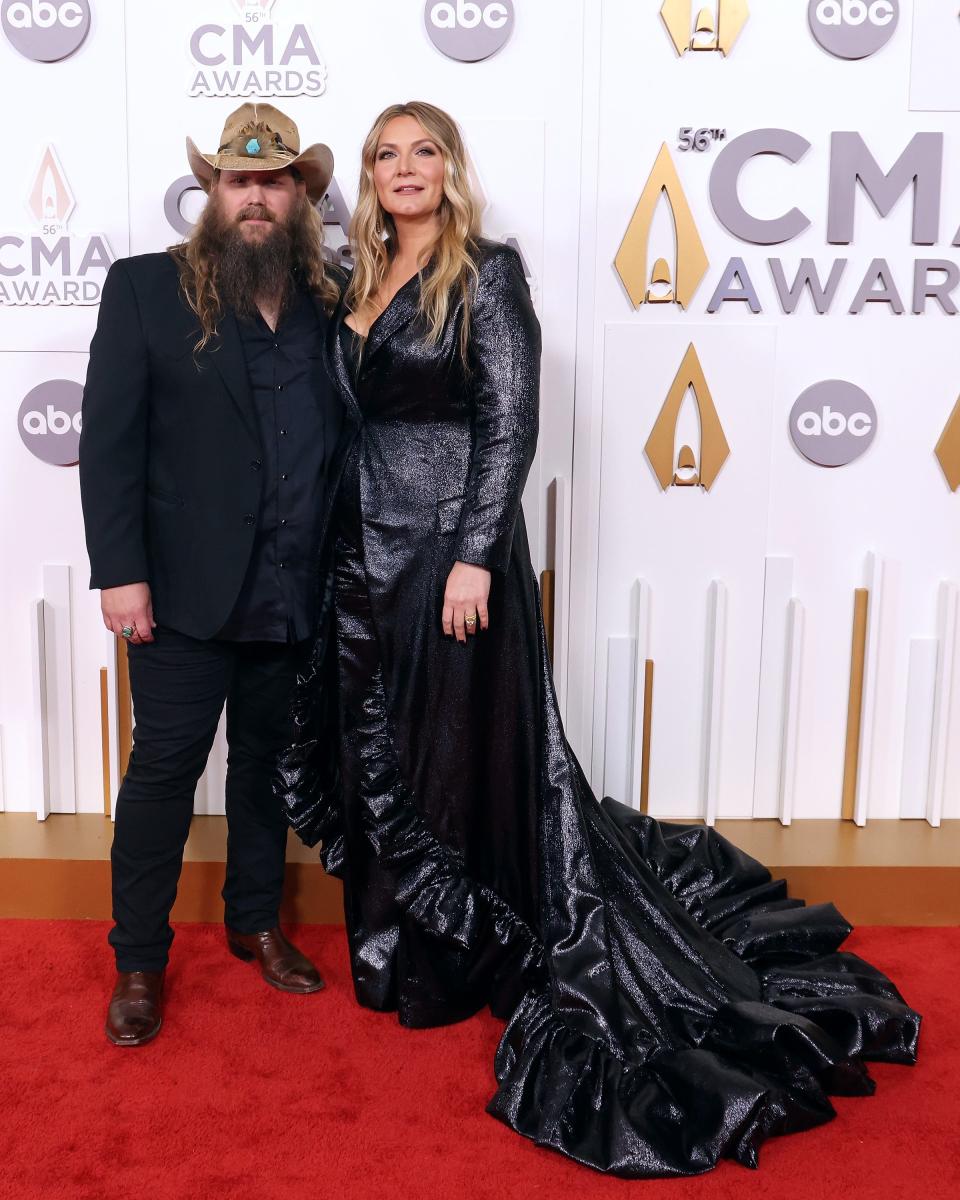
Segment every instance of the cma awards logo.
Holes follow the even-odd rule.
[[[103,281],[113,258],[104,234],[79,234],[68,231],[67,223],[75,207],[75,200],[52,144],[44,150],[28,198],[28,207],[36,222],[37,230],[31,233],[0,234],[0,305],[91,305],[99,302]]]
[[[672,304],[687,311],[710,266],[697,223],[667,146],[663,144],[616,253],[614,265],[633,307],[649,304]],[[831,134],[828,180],[826,242],[843,247],[853,242],[857,196],[865,192],[880,218],[887,218],[906,192],[913,197],[911,239],[913,246],[935,246],[940,238],[944,134],[917,132],[887,171],[875,159],[859,133],[844,131]],[[729,235],[750,246],[772,246],[787,243],[803,234],[813,223],[797,206],[776,217],[758,217],[749,211],[740,193],[740,177],[748,163],[776,158],[793,165],[801,162],[812,144],[794,131],[770,128],[749,131],[726,143],[711,167],[708,191],[713,215]],[[952,293],[960,286],[960,266],[950,257],[915,258],[906,303],[888,259],[874,256],[857,280],[846,312],[857,316],[869,305],[884,306],[890,313],[923,315],[932,305],[951,317],[959,312]],[[834,258],[827,269],[810,257],[788,266],[782,257],[768,257],[764,263],[782,312],[792,316],[806,296],[818,314],[832,313],[851,262],[846,257]],[[754,315],[765,311],[756,268],[739,256],[728,258],[705,309],[711,315],[730,303],[743,305]],[[664,206],[670,215],[674,235],[665,237],[650,268],[653,218]],[[950,245],[960,247],[960,229]]]
[[[56,466],[72,466],[78,462],[81,421],[82,386],[74,381],[58,379],[43,382],[31,390],[22,401],[18,414],[18,428],[23,443],[35,457],[48,464]]]
[[[645,454],[662,489],[698,487],[705,491],[710,490],[730,452],[717,410],[695,347],[690,343],[645,446]],[[692,398],[699,433],[697,450],[679,436],[682,415],[688,395]]]
[[[7,39],[13,48],[24,57],[36,62],[54,62],[67,58],[81,46],[89,32],[91,17],[89,0],[2,0],[0,7],[0,24]]]
[[[659,13],[678,55],[682,55],[689,51],[718,51],[724,56],[729,54],[749,16],[747,0],[717,0],[711,5],[695,7],[693,0],[664,0]]]
[[[851,60],[862,59],[879,51],[892,37],[899,21],[899,0],[809,0],[808,19],[813,36],[822,48],[835,57]]]
[[[233,12],[235,19],[231,25],[210,23],[197,26],[189,36],[189,53],[191,68],[189,96],[286,97],[301,95],[318,96],[325,91],[327,70],[313,37],[304,23],[281,25],[271,21],[271,12],[279,0],[222,0]]]
[[[424,24],[431,42],[446,57],[463,62],[476,62],[488,59],[504,47],[513,32],[515,17],[513,0],[427,0],[424,9]]]

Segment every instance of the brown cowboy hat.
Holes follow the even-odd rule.
[[[229,115],[224,127],[219,148],[215,154],[202,154],[190,137],[186,139],[187,154],[191,169],[203,189],[208,193],[216,170],[253,171],[295,168],[304,181],[309,199],[316,204],[325,195],[333,174],[334,158],[329,146],[314,143],[301,153],[299,133],[294,121],[270,104],[245,103]]]

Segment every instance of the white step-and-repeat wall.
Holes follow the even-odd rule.
[[[327,141],[338,161],[324,216],[335,255],[355,200],[361,139],[378,111],[395,100],[422,98],[446,107],[462,124],[486,204],[485,229],[520,249],[544,328],[542,438],[525,500],[538,567],[555,571],[555,668],[569,736],[595,786],[661,816],[873,818],[960,816],[960,406],[960,344],[950,322],[960,298],[960,0],[366,0],[167,0],[0,0],[0,68],[10,127],[0,204],[0,360],[3,402],[0,498],[0,808],[101,813],[117,786],[119,745],[116,663],[88,582],[75,462],[79,399],[103,276],[114,257],[160,249],[186,234],[204,199],[186,168],[184,136],[215,149],[226,114],[246,97],[270,98],[298,121],[303,141]],[[198,796],[198,812],[222,811],[223,738],[219,739]]]

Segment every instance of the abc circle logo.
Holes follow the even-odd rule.
[[[81,421],[82,386],[74,381],[59,379],[46,381],[33,388],[22,401],[18,416],[18,426],[21,438],[32,454],[45,463],[56,466],[72,466],[78,462]]]
[[[66,58],[79,48],[87,36],[91,19],[89,0],[2,0],[0,7],[0,23],[9,42],[22,56],[37,62],[54,62]]]
[[[461,62],[477,62],[488,58],[502,49],[512,34],[515,17],[513,0],[427,0],[424,10],[424,21],[427,33],[436,48],[447,57]]]
[[[836,57],[850,60],[865,58],[877,52],[890,40],[897,26],[899,18],[899,0],[809,0],[808,19],[814,37],[824,50]]]
[[[877,412],[872,400],[862,389],[847,381],[827,380],[808,387],[796,400],[790,413],[789,424],[792,440],[802,455],[815,464],[827,467],[844,466],[859,458],[869,447],[875,437],[877,426]]]

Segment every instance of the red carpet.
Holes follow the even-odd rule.
[[[501,1025],[486,1015],[447,1029],[415,1032],[399,1028],[393,1016],[362,1011],[353,1000],[342,928],[306,926],[295,935],[327,976],[327,990],[307,998],[279,994],[261,983],[253,968],[228,956],[216,926],[180,926],[168,978],[166,1024],[154,1044],[122,1051],[104,1041],[101,1022],[112,979],[103,923],[0,921],[0,1196],[17,1200],[138,1196],[158,1200],[260,1200],[296,1196],[352,1200],[419,1200],[644,1196],[645,1200],[742,1200],[745,1196],[794,1200],[954,1200],[960,1193],[960,928],[864,928],[846,943],[897,980],[908,1001],[926,1015],[917,1068],[873,1065],[878,1094],[868,1099],[836,1099],[837,1119],[811,1132],[769,1141],[757,1173],[726,1162],[705,1177],[638,1183],[605,1178],[525,1141],[483,1113],[492,1089],[492,1059]]]

